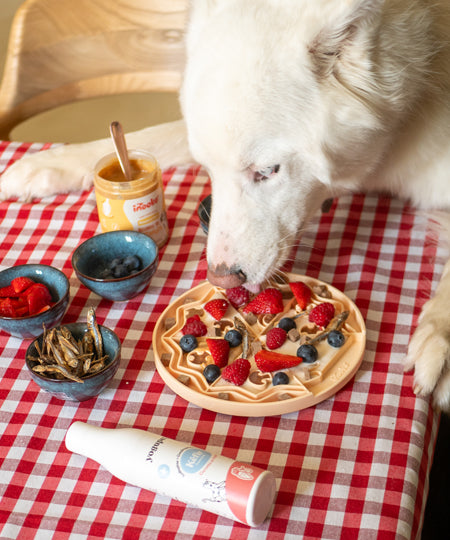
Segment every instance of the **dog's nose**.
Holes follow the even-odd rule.
[[[211,284],[217,286],[227,289],[237,287],[245,283],[246,279],[246,275],[238,268],[232,267],[228,267],[224,262],[214,268],[210,266],[208,267],[207,278]]]

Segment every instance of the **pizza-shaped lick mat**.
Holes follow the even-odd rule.
[[[365,348],[365,325],[359,309],[346,295],[330,285],[310,277],[293,274],[285,274],[283,282],[271,282],[268,286],[282,292],[283,312],[275,314],[246,314],[242,308],[236,309],[230,303],[221,319],[217,320],[204,309],[205,304],[214,298],[228,300],[225,290],[204,282],[183,294],[165,309],[156,324],[153,336],[153,345],[157,370],[164,381],[176,394],[198,406],[217,412],[233,415],[251,417],[285,414],[310,407],[334,395],[354,376],[360,365]],[[203,373],[205,366],[214,363],[206,340],[212,338],[223,339],[227,332],[234,328],[244,329],[243,333],[247,333],[247,358],[251,365],[250,373],[243,384],[239,386],[226,381],[221,375],[212,383],[208,382]],[[317,350],[317,361],[301,361],[297,366],[279,370],[287,374],[287,384],[273,384],[277,371],[260,371],[255,362],[255,354],[262,349],[266,349],[266,335],[269,330],[277,326],[281,319],[287,317],[295,321],[296,328],[289,331],[286,341],[272,352],[295,356],[301,344],[312,343]],[[197,337],[198,346],[190,352],[184,352],[180,345],[182,331],[187,319],[193,316],[200,319],[207,327],[207,335]],[[324,329],[309,320],[309,314],[314,307],[324,303],[334,304],[334,317]],[[308,285],[312,292],[308,305],[301,310],[289,284],[301,281]],[[337,327],[345,338],[344,343],[338,347],[330,345],[327,338],[328,333]],[[230,348],[228,365],[243,355],[243,344]]]

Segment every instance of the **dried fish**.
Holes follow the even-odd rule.
[[[62,366],[58,365],[49,365],[45,366],[41,365],[37,365],[32,368],[34,372],[45,373],[61,373],[65,377],[69,379],[81,383],[85,383],[82,379],[73,374]]]
[[[242,347],[243,349],[241,357],[245,359],[248,357],[250,345],[250,337],[246,327],[245,326],[242,322],[241,320],[236,317],[234,319],[234,323],[237,330],[242,334],[243,338],[242,343]]]
[[[89,308],[87,315],[87,322],[88,328],[93,337],[95,349],[98,357],[101,357],[103,354],[103,346],[101,334],[97,323],[94,308]]]
[[[67,327],[54,328],[48,331],[45,327],[41,346],[36,340],[35,345],[37,356],[29,356],[28,360],[34,363],[32,370],[36,372],[51,376],[52,378],[73,380],[80,383],[84,382],[82,377],[101,372],[108,364],[108,356],[103,354],[103,346],[101,334],[96,319],[94,310],[90,308],[87,315],[87,323],[88,329],[80,340],[76,340]]]

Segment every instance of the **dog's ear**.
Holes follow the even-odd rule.
[[[357,0],[332,23],[324,27],[312,41],[309,45],[308,50],[312,57],[316,72],[320,76],[326,76],[333,72],[333,68],[336,63],[343,55],[347,46],[358,37],[359,45],[363,44],[364,36],[376,32],[380,21],[384,0]]]

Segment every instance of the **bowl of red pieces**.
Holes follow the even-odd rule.
[[[23,338],[34,338],[42,334],[44,326],[50,328],[60,323],[68,307],[70,286],[67,278],[63,272],[49,265],[37,264],[28,264],[11,267],[0,272],[0,329],[13,336]]]

